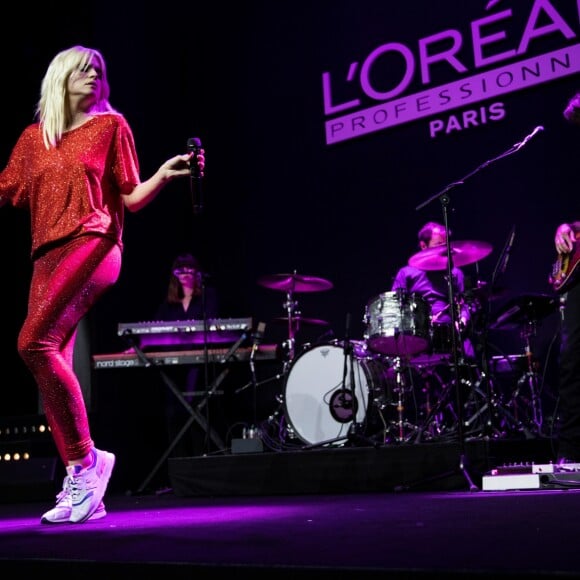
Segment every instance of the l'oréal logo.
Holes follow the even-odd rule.
[[[432,137],[444,129],[442,121],[434,118],[439,114],[565,77],[580,72],[580,46],[577,42],[580,25],[580,0],[561,0],[516,0],[514,8],[506,8],[507,0],[489,0],[485,7],[486,14],[481,18],[468,22],[464,31],[449,29],[418,40],[416,47],[410,47],[394,40],[376,47],[364,60],[349,63],[344,76],[322,72],[322,82],[326,143],[331,144],[424,118],[433,118],[428,127]],[[458,80],[437,85],[433,70],[442,68],[457,76]],[[481,109],[481,114],[504,116],[503,103],[494,103],[487,110]],[[537,48],[548,38],[552,43],[549,51],[539,54]],[[333,92],[354,97],[338,103],[333,98]],[[389,68],[388,63],[395,58],[400,66]],[[386,88],[378,89],[376,81],[377,77]],[[514,22],[526,22],[519,29]],[[425,89],[412,92],[419,84]],[[379,104],[367,106],[374,101]],[[470,69],[466,63],[473,63]]]

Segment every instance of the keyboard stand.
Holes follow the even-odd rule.
[[[174,448],[194,422],[198,423],[218,449],[225,449],[225,444],[217,433],[211,427],[206,419],[200,412],[205,406],[210,396],[217,394],[217,388],[230,370],[226,367],[206,392],[203,400],[194,407],[186,399],[181,391],[164,371],[150,360],[137,344],[131,344],[145,368],[156,367],[163,381],[184,407],[190,416],[150,472],[137,489],[137,493],[141,493],[145,490],[152,479],[165,462]],[[242,343],[248,336],[244,332],[220,362],[221,365],[229,363]]]

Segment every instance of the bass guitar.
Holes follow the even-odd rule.
[[[549,277],[549,282],[556,293],[562,294],[568,291],[580,281],[580,267],[577,266],[580,262],[580,244],[578,241],[579,234],[577,232],[574,248],[571,252],[563,254],[558,254],[556,261],[553,264],[551,273]]]

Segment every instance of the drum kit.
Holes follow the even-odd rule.
[[[342,445],[353,440],[353,434],[372,445],[438,440],[458,433],[457,423],[459,418],[472,436],[502,436],[508,431],[541,433],[542,416],[537,370],[534,366],[530,340],[537,322],[557,309],[557,299],[542,295],[529,295],[511,300],[489,328],[504,328],[508,325],[525,326],[525,359],[528,363],[509,401],[505,404],[493,385],[493,374],[479,364],[464,359],[461,352],[453,355],[451,345],[455,343],[449,325],[435,323],[430,314],[430,307],[419,295],[398,291],[382,293],[368,300],[364,312],[365,330],[363,340],[334,340],[322,344],[306,345],[297,355],[296,336],[301,325],[329,326],[325,320],[301,316],[295,294],[327,291],[333,288],[332,282],[322,278],[294,273],[262,276],[257,284],[286,294],[285,315],[274,320],[288,325],[287,357],[284,364],[284,391],[278,400],[281,405],[285,436],[305,447]],[[475,241],[454,241],[450,245],[454,265],[460,267],[477,262],[492,253],[491,244]],[[408,264],[424,270],[444,270],[448,268],[446,246],[422,250],[410,258]],[[469,293],[472,309],[480,308],[496,296],[483,282]],[[462,404],[462,413],[457,413],[457,404]],[[279,412],[269,418],[278,420]]]
[[[324,326],[329,324],[325,321],[311,318],[303,318],[298,308],[298,303],[294,296],[295,293],[305,293],[326,291],[333,288],[333,284],[329,281],[325,279],[313,276],[299,275],[296,271],[291,274],[280,274],[265,276],[258,279],[258,284],[264,287],[286,293],[286,299],[283,305],[287,316],[275,318],[275,321],[283,322],[287,324],[288,330],[288,339],[286,344],[288,353],[287,357],[289,361],[293,360],[295,355],[296,335],[303,324],[310,324]]]

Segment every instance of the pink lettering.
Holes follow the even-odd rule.
[[[536,0],[533,7],[527,23],[519,46],[518,53],[521,54],[526,52],[531,39],[550,34],[559,31],[567,39],[571,39],[576,36],[574,32],[552,5],[549,0]],[[540,17],[542,9],[551,20],[553,22],[542,27],[535,27]]]
[[[386,100],[393,98],[407,89],[413,77],[415,70],[415,60],[412,51],[404,45],[399,43],[388,43],[379,47],[371,52],[363,64],[361,70],[361,86],[364,92],[369,96],[378,100]],[[405,71],[401,80],[393,89],[382,92],[374,89],[371,85],[371,70],[377,59],[387,53],[394,53],[402,56],[405,64]]]
[[[457,59],[455,55],[461,48],[463,43],[461,34],[456,30],[450,30],[419,40],[419,52],[422,82],[427,85],[431,79],[429,71],[429,66],[438,62],[445,61],[449,63],[458,73],[466,72],[467,68]],[[449,37],[452,42],[452,46],[447,50],[438,54],[429,55],[429,45],[441,42]]]

